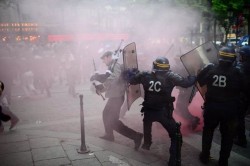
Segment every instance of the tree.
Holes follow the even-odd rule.
[[[227,35],[229,32],[233,24],[236,24],[236,27],[238,26],[239,22],[239,14],[243,12],[242,10],[244,6],[249,0],[236,0],[238,1],[232,0],[212,0],[212,10],[215,14],[215,19],[219,21],[220,25],[224,28],[226,33],[225,36],[226,37],[225,42],[227,42]],[[236,28],[236,40],[237,39],[238,33]]]

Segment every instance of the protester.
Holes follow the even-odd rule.
[[[105,63],[108,67],[108,71],[104,74],[97,74],[97,73],[91,77],[90,81],[92,81],[96,80],[102,83],[102,84],[96,86],[97,93],[99,94],[103,92],[105,92],[105,97],[109,99],[108,100],[103,111],[103,120],[105,131],[105,135],[99,138],[101,138],[110,141],[114,141],[114,137],[113,130],[114,130],[123,135],[133,140],[135,144],[135,149],[136,151],[140,147],[143,136],[143,134],[135,131],[132,129],[123,124],[123,123],[119,118],[121,107],[124,102],[125,90],[125,83],[122,77],[122,73],[123,69],[122,65],[117,62],[117,60],[112,59],[112,54],[114,54],[110,51],[108,51],[103,54],[101,58],[104,64]]]
[[[4,84],[1,80],[0,82],[0,120],[5,122],[10,121],[11,123],[9,130],[10,128],[10,130],[14,128],[18,122],[19,120],[17,116],[10,110],[6,96],[2,93],[4,89]],[[0,132],[3,132],[4,130],[4,128],[1,122],[0,123]]]

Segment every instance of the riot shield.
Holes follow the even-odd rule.
[[[218,64],[218,57],[217,55],[218,51],[215,46],[212,42],[207,42],[203,44],[186,53],[180,57],[181,61],[189,74],[190,75],[197,76],[197,75],[203,67],[210,63],[217,64]],[[201,88],[197,82],[196,86],[203,98],[206,91],[205,87]]]
[[[123,58],[124,70],[130,69],[132,68],[136,68],[138,69],[137,57],[136,48],[136,44],[133,42],[124,47],[123,52]],[[127,84],[126,92],[127,102],[128,110],[129,110],[132,104],[135,100],[141,96],[140,87],[140,85],[131,85]]]

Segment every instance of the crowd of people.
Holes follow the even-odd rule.
[[[11,111],[10,107],[13,95],[13,87],[18,93],[19,97],[26,98],[32,98],[38,96],[42,96],[51,97],[51,89],[54,84],[68,86],[68,94],[74,97],[78,97],[75,89],[76,85],[87,81],[89,71],[83,69],[82,65],[90,69],[89,63],[82,60],[82,57],[88,53],[88,48],[84,47],[83,49],[76,51],[76,43],[45,43],[47,44],[22,42],[16,43],[0,42],[0,70],[1,92],[0,100],[1,112],[1,116],[0,131],[3,132],[4,128],[2,122],[11,122],[10,129],[13,129],[19,121],[18,117]]]
[[[44,93],[46,96],[50,97],[51,95],[50,89],[54,83],[64,84],[68,86],[68,91],[71,96],[76,96],[75,85],[88,80],[89,76],[89,71],[84,70],[93,68],[91,63],[89,63],[95,55],[98,55],[98,47],[100,46],[95,43],[91,44],[88,46],[83,46],[77,43],[61,43],[63,42],[41,44],[37,43],[27,43],[23,42],[17,43],[6,43],[2,42],[0,45],[0,73],[1,79],[6,85],[5,89],[9,102],[11,102],[11,89],[14,85],[19,87],[25,93],[21,96],[30,97]],[[93,49],[97,50],[95,52],[91,51]],[[89,56],[90,53],[93,56]]]

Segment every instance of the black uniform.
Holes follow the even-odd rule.
[[[204,163],[209,162],[211,145],[215,128],[220,124],[221,140],[221,148],[219,161],[219,165],[228,166],[228,160],[233,143],[233,139],[235,131],[237,124],[237,115],[240,104],[240,94],[241,90],[244,86],[244,80],[242,80],[243,77],[238,69],[234,67],[232,63],[224,61],[220,61],[220,65],[209,65],[204,68],[198,75],[197,80],[201,87],[205,85],[207,86],[207,91],[205,95],[204,112],[204,124],[202,138],[202,152],[200,155],[200,160]]]
[[[145,95],[142,110],[141,110],[144,114],[143,124],[144,138],[144,143],[142,148],[149,150],[150,146],[152,142],[151,130],[153,122],[157,122],[161,123],[163,127],[167,130],[171,139],[170,156],[169,165],[176,165],[176,156],[177,150],[176,143],[177,145],[176,134],[176,123],[172,116],[174,98],[171,95],[172,91],[175,86],[188,87],[194,84],[195,80],[195,77],[187,77],[190,79],[185,79],[179,75],[174,73],[168,69],[167,71],[145,72],[139,72],[136,74],[130,76],[129,81],[130,84],[142,84],[145,92]]]
[[[7,114],[2,113],[2,108],[0,104],[0,127],[2,124],[1,120],[2,121],[6,122],[9,121],[11,119],[10,116],[6,115]]]
[[[241,94],[241,104],[239,112],[239,119],[237,129],[237,133],[236,137],[234,141],[235,144],[245,148],[247,147],[247,141],[245,131],[245,117],[250,107],[249,108],[250,96],[250,46],[242,46],[244,47],[240,48],[239,53],[240,60],[241,61],[237,62],[236,67],[240,69],[243,74],[244,74],[246,82],[246,88],[244,92],[246,92]]]

